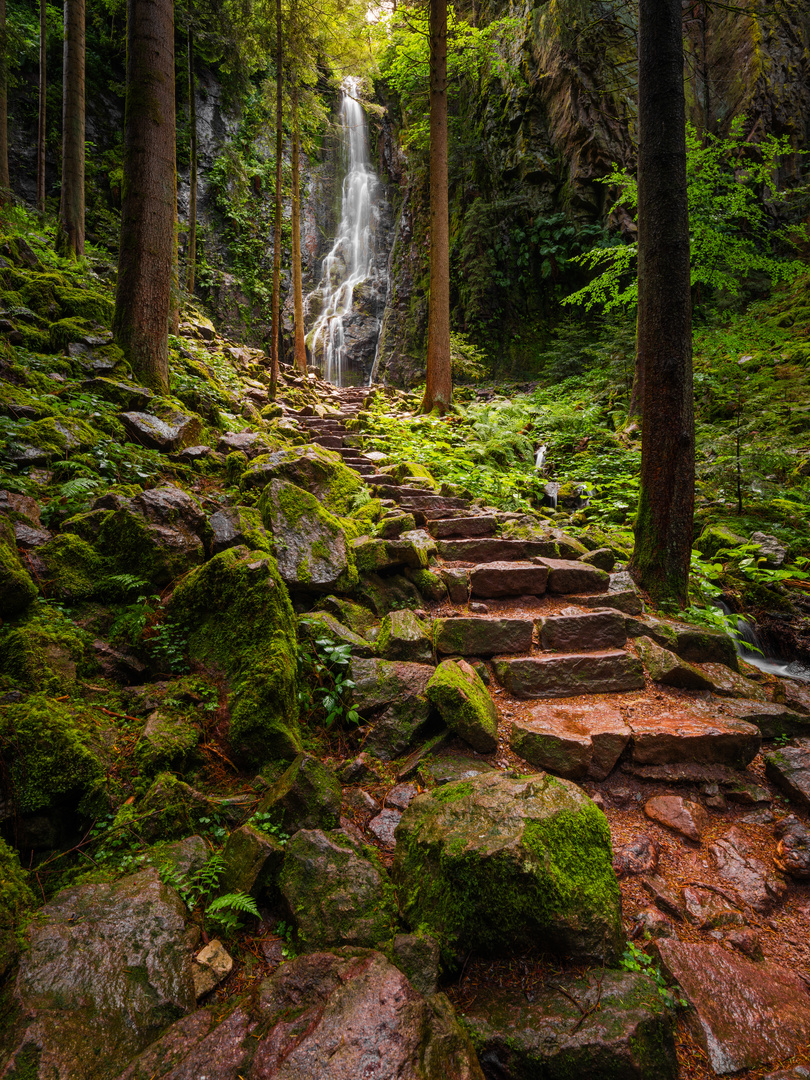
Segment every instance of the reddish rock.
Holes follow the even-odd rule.
[[[782,704],[745,699],[718,700],[718,707],[725,713],[755,725],[760,729],[763,738],[770,739],[785,735],[789,736],[810,734],[810,718]]]
[[[543,542],[487,537],[489,538],[471,539],[438,540],[437,546],[440,557],[450,561],[485,563],[503,561],[509,562],[525,560],[548,553],[549,548],[553,548],[553,542]]]
[[[785,679],[780,681],[784,692],[784,699],[787,704],[797,712],[805,714],[810,714],[810,687],[805,683],[800,683]]]
[[[805,807],[810,807],[810,739],[795,740],[793,745],[783,747],[765,756],[766,776],[793,801]]]
[[[730,932],[724,940],[743,955],[756,962],[764,960],[764,956],[761,944],[755,932],[748,928],[743,928]]]
[[[638,660],[629,653],[618,650],[592,653],[555,654],[511,660],[497,661],[495,665],[497,677],[504,687],[516,697],[527,699],[577,696],[583,694],[620,692],[644,688],[643,671]]]
[[[677,832],[695,842],[700,842],[702,833],[708,822],[708,815],[701,805],[674,795],[655,796],[648,800],[644,807],[645,814],[650,818]]]
[[[402,812],[395,809],[384,809],[381,813],[370,820],[368,824],[369,831],[386,847],[393,849],[396,843],[395,836],[395,830],[402,817]]]
[[[726,926],[741,926],[744,920],[740,912],[733,908],[718,894],[712,891],[692,886],[685,886],[682,891],[685,908],[692,921],[703,929],[712,930]]]
[[[695,665],[710,682],[712,691],[721,697],[739,698],[763,702],[767,701],[767,694],[765,689],[721,663],[701,663]]]
[[[797,880],[810,880],[810,832],[794,815],[790,815],[778,824],[774,831],[778,841],[774,861],[778,869]]]
[[[785,896],[786,885],[782,876],[776,873],[753,852],[744,833],[734,826],[727,835],[709,846],[708,851],[710,863],[724,884],[728,885],[739,897],[741,901],[759,912],[766,912]]]
[[[562,652],[577,650],[593,651],[622,648],[626,641],[624,617],[621,613],[612,611],[597,612],[576,614],[563,614],[556,616],[550,616],[539,620],[540,644],[543,649]]]
[[[662,941],[659,946],[659,953],[665,969],[678,983],[694,1010],[690,1017],[697,1037],[705,1049],[712,1067],[717,1074],[724,1075],[789,1058],[810,1043],[810,997],[805,982],[790,969],[773,964],[753,964],[716,945],[690,944]]]
[[[528,595],[544,595],[550,570],[545,565],[527,562],[510,562],[500,561],[480,565],[471,570],[469,574],[473,595],[483,598],[492,598]]]
[[[695,714],[663,713],[653,717],[628,717],[627,723],[632,732],[632,758],[634,763],[641,765],[665,765],[670,763],[693,762],[702,764],[717,763],[745,765],[755,757],[761,745],[760,731],[753,725],[725,717],[706,718]]]
[[[613,866],[617,877],[654,873],[658,865],[659,853],[657,842],[647,834],[642,834],[630,843],[615,848]]]
[[[463,538],[486,537],[497,529],[497,519],[491,516],[484,514],[470,517],[429,519],[426,523],[427,530],[438,540],[453,537]]]
[[[385,806],[401,811],[405,810],[418,793],[418,789],[416,785],[412,783],[400,783],[390,790],[385,799]]]
[[[540,563],[548,567],[549,572],[548,583],[548,593],[560,594],[589,593],[604,590],[609,584],[609,576],[606,572],[595,567],[578,561],[543,558]]]
[[[463,618],[436,619],[433,624],[432,640],[438,653],[445,654],[487,657],[499,654],[525,653],[531,651],[533,630],[532,619]]]
[[[629,741],[630,733],[618,710],[602,704],[588,706],[546,705],[533,710],[531,719],[515,721],[511,727],[510,745],[515,752],[537,767],[573,779],[587,776],[599,780],[606,779]]]

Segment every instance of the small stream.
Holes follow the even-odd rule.
[[[735,641],[738,654],[748,663],[766,673],[810,683],[810,666],[798,660],[788,661],[773,656],[761,638],[754,625],[742,616],[737,615]],[[719,596],[714,602],[728,617],[735,618],[734,614],[725,602]]]

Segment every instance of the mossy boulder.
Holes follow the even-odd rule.
[[[529,947],[566,957],[615,962],[623,943],[619,889],[613,870],[609,827],[603,814],[574,783],[542,774],[511,779],[496,772],[434,789],[417,797],[405,812],[398,828],[393,877],[399,888],[401,911],[409,924],[435,933],[449,956],[466,955],[470,950],[504,954]]]
[[[443,660],[427,684],[426,695],[449,728],[480,753],[490,753],[497,749],[498,716],[496,707],[485,685],[470,664],[465,661]]]
[[[264,490],[259,505],[264,523],[273,535],[280,574],[287,585],[298,591],[349,591],[357,584],[358,578],[354,557],[347,538],[345,522],[324,508],[316,496],[289,482],[274,479]]]
[[[105,770],[104,764],[93,748],[99,725],[96,716],[37,692],[21,702],[7,703],[0,712],[0,747],[19,812],[25,814],[65,807],[78,809],[89,814],[101,808]]]
[[[413,611],[406,609],[391,612],[383,618],[376,641],[377,648],[381,656],[388,660],[394,660],[425,664],[431,662],[433,655],[433,648],[429,632],[429,626],[417,618]]]
[[[297,640],[295,618],[289,596],[272,556],[238,547],[223,551],[183,580],[173,594],[169,607],[170,615],[189,630],[189,650],[191,655],[222,668],[230,682],[230,740],[235,754],[252,763],[295,756],[300,750],[297,691]]]
[[[295,921],[299,942],[311,951],[333,946],[350,945],[375,947],[390,942],[396,932],[397,916],[396,895],[386,872],[378,862],[365,856],[358,846],[342,831],[301,830],[289,841],[279,886]]]
[[[89,637],[56,608],[40,603],[22,618],[0,630],[0,673],[4,682],[13,687],[28,690],[42,690],[59,695],[76,683],[77,672],[86,672],[89,662]]]
[[[18,956],[21,942],[18,930],[22,918],[34,905],[34,896],[27,883],[27,874],[22,868],[16,851],[0,838],[0,981],[4,977]]]
[[[736,533],[727,525],[720,523],[708,525],[703,531],[694,546],[701,554],[707,557],[713,557],[720,551],[724,549],[733,549],[741,547],[749,543],[746,538]]]
[[[392,610],[407,608],[421,608],[424,602],[418,588],[402,574],[381,575],[376,573],[362,572],[359,576],[359,581],[354,591],[354,596],[381,616]]]
[[[364,750],[383,760],[390,760],[409,750],[424,733],[434,713],[425,693],[428,682],[434,670],[431,665],[373,659],[353,658],[350,671],[354,687],[352,692],[354,704],[362,716],[371,720],[371,730],[365,739]]]
[[[300,829],[334,828],[339,824],[341,803],[341,787],[333,773],[315,757],[307,754],[300,754],[263,798],[260,805],[260,811],[270,815],[271,819],[288,833],[292,834]]]
[[[169,768],[183,768],[199,743],[200,737],[200,730],[185,717],[168,715],[156,711],[149,718],[145,727],[140,736],[135,752],[135,759],[142,775],[151,775]]]
[[[345,515],[349,513],[357,496],[364,486],[358,474],[344,464],[340,455],[333,451],[315,444],[308,444],[303,446],[279,450],[256,458],[242,475],[240,485],[243,489],[262,488],[274,481],[284,481],[310,493],[332,514]]]
[[[244,814],[244,806],[231,801],[209,797],[168,772],[161,772],[155,779],[137,806],[125,805],[120,808],[113,823],[114,827],[121,828],[128,825],[135,829],[139,835],[151,842],[183,839],[197,833],[213,814],[233,828]]]
[[[29,606],[38,594],[32,579],[21,563],[14,540],[14,531],[5,516],[0,516],[0,617],[4,618],[18,614]]]
[[[329,613],[359,636],[365,638],[369,637],[376,623],[376,616],[367,608],[346,599],[333,596],[328,596],[317,601],[316,611],[324,611]]]
[[[219,883],[221,893],[242,891],[256,898],[265,893],[273,894],[277,891],[278,879],[284,858],[284,846],[277,838],[248,823],[230,833],[222,853],[225,869]]]
[[[407,479],[417,479],[432,487],[438,487],[438,483],[426,467],[414,461],[404,461],[394,465],[382,467],[381,471],[391,476],[397,483],[401,483]]]
[[[45,565],[45,577],[48,594],[61,599],[75,602],[87,599],[96,594],[99,585],[107,572],[107,561],[86,541],[73,533],[65,533],[55,537],[38,549],[37,556]]]
[[[20,465],[33,465],[47,462],[56,457],[62,457],[78,451],[91,448],[99,439],[99,434],[85,422],[74,417],[46,418],[28,423],[20,430],[17,441],[20,445],[19,449],[9,451],[8,456]]]
[[[243,545],[252,550],[260,550],[272,554],[272,540],[263,526],[260,512],[257,508],[242,506],[226,507],[210,516],[209,521],[213,536],[212,551],[216,554],[231,547]]]
[[[115,498],[115,507],[100,521],[96,546],[99,552],[108,558],[112,567],[118,572],[136,575],[159,586],[165,585],[186,571],[204,562],[213,534],[198,500],[173,483],[145,490],[131,499]]]
[[[406,576],[414,584],[424,598],[434,602],[442,602],[448,598],[448,589],[442,577],[428,569],[407,569]]]

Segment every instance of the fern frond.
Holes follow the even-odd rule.
[[[259,918],[260,914],[254,899],[242,891],[238,891],[221,895],[213,900],[206,909],[206,915],[214,915],[218,912],[226,910],[241,912]]]

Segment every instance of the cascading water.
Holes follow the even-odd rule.
[[[769,654],[754,625],[742,616],[735,616],[721,596],[712,601],[728,617],[736,620],[736,631],[733,635],[738,653],[745,661],[765,672],[810,683],[810,667],[797,660],[787,661],[776,658]]]
[[[347,385],[347,325],[351,319],[356,287],[369,279],[379,286],[375,243],[378,207],[382,194],[382,186],[369,161],[366,119],[358,98],[359,79],[348,77],[343,83],[339,116],[342,128],[341,142],[346,171],[342,189],[341,217],[334,245],[323,261],[321,277],[317,288],[307,299],[307,309],[319,311],[314,326],[307,337],[313,362],[321,368],[325,379],[339,386]],[[374,356],[381,321],[373,315],[365,314],[359,321],[360,348],[371,346]]]

